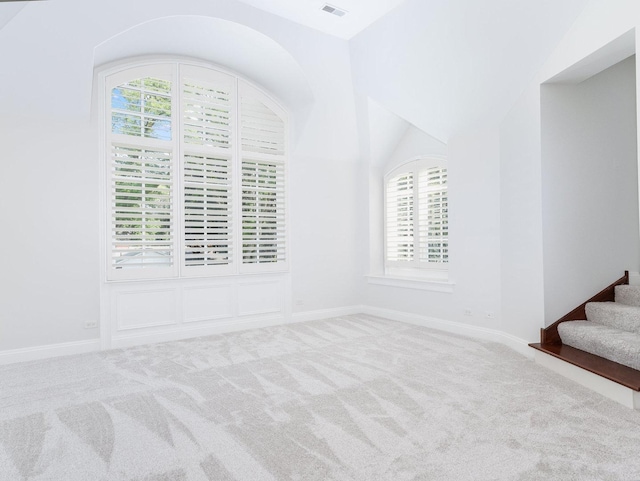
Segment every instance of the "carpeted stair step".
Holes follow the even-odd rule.
[[[586,304],[585,308],[587,320],[595,323],[630,332],[640,333],[640,307],[633,305],[628,305],[617,302],[592,302]]]
[[[618,303],[633,306],[640,307],[640,286],[624,285],[619,285],[614,288],[615,295],[615,299],[616,303]]]
[[[632,332],[589,321],[572,321],[560,323],[558,329],[563,344],[585,351],[640,371],[640,333]]]

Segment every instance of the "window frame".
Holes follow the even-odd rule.
[[[396,166],[385,174],[383,180],[383,262],[385,276],[396,278],[434,280],[447,280],[449,269],[449,214],[448,210],[449,199],[447,159],[443,156],[435,155],[419,156],[410,159]],[[420,260],[419,256],[420,244],[420,205],[421,193],[419,189],[419,172],[434,168],[447,169],[446,195],[447,199],[447,235],[446,239],[447,251],[447,262],[432,262]],[[388,188],[390,181],[399,176],[408,173],[413,173],[412,188],[412,228],[413,232],[412,239],[413,247],[412,260],[407,261],[389,260],[389,219],[388,214],[389,192]]]
[[[274,96],[241,75],[209,62],[181,57],[156,56],[118,61],[96,69],[98,116],[100,144],[100,241],[102,276],[106,282],[178,279],[280,273],[288,272],[290,255],[289,196],[288,180],[289,170],[291,114]],[[172,101],[172,138],[170,143],[178,146],[172,161],[174,174],[172,195],[173,203],[172,245],[173,265],[169,268],[113,269],[111,248],[112,244],[111,227],[112,216],[111,197],[111,149],[115,137],[126,137],[127,144],[139,142],[136,137],[113,133],[111,125],[111,92],[113,88],[133,79],[163,75],[172,81],[171,97]],[[182,117],[184,108],[181,89],[185,72],[193,68],[206,70],[214,76],[219,75],[231,77],[233,82],[234,110],[232,132],[233,147],[230,153],[232,240],[232,261],[228,264],[208,266],[186,266],[185,261],[184,189],[185,185],[184,167],[186,154]],[[243,258],[242,197],[241,166],[246,153],[242,151],[240,100],[241,92],[249,92],[265,104],[284,122],[284,153],[277,160],[282,167],[282,217],[284,225],[283,232],[276,241],[283,245],[284,259],[276,262],[245,263]],[[165,141],[141,137],[143,144]],[[217,152],[211,152],[210,156],[216,156]]]

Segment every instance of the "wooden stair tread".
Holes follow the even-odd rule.
[[[640,391],[640,371],[634,369],[584,351],[565,345],[554,343],[535,343],[528,346],[579,367],[636,391]]]

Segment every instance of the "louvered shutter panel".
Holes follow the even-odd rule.
[[[390,179],[387,184],[386,191],[386,240],[387,262],[412,262],[414,257],[414,214],[413,210],[414,198],[414,181],[412,172],[406,172]]]
[[[112,183],[111,188],[112,204],[112,268],[117,269],[150,268],[171,266],[173,262],[172,247],[172,153],[115,144],[112,148]]]
[[[284,165],[265,161],[251,160],[242,160],[242,229],[243,263],[248,264],[275,263],[285,261],[285,250],[284,181]]]
[[[184,155],[184,180],[183,188],[184,196],[184,251],[186,267],[225,265],[230,264],[232,259],[232,214],[230,178],[231,176],[229,159],[192,155]]]
[[[172,141],[173,123],[172,81],[168,78],[147,76],[116,84],[110,91],[110,110],[111,128],[108,134],[110,147],[107,160],[108,166],[108,200],[110,215],[108,260],[109,264],[108,279],[118,279],[173,276],[176,272],[174,195],[175,181],[174,154]]]
[[[420,251],[419,258],[420,262],[435,263],[448,263],[448,206],[447,183],[447,169],[440,167],[433,167],[419,171],[419,184],[418,188],[419,204],[419,237]]]
[[[244,154],[255,153],[266,154],[281,157],[285,155],[285,122],[274,110],[265,104],[263,100],[257,98],[250,93],[249,89],[245,89],[241,98],[241,104],[242,126],[241,134],[242,150]]]
[[[286,249],[286,203],[285,190],[286,174],[286,120],[283,113],[262,94],[243,84],[240,95],[241,141],[241,175],[242,205],[241,213],[242,229],[242,265],[283,264],[287,261]]]
[[[228,150],[232,148],[232,121],[234,97],[233,92],[234,87],[232,78],[223,74],[216,75],[204,69],[182,67],[184,72],[182,90],[183,127],[184,143],[190,146],[202,146]]]
[[[183,163],[183,251],[185,272],[200,276],[207,272],[222,273],[226,271],[223,267],[232,265],[233,259],[233,216],[232,193],[234,147],[235,83],[233,77],[206,69],[191,66],[182,68],[182,101]]]

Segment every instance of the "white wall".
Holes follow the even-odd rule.
[[[539,129],[526,113],[514,112],[501,129],[499,125],[571,24],[586,1],[505,2],[500,0],[481,2],[439,0],[435,1],[407,0],[404,4],[351,40],[354,85],[359,96],[372,99],[383,107],[448,145],[451,244],[450,277],[455,283],[453,294],[366,284],[364,302],[371,305],[477,326],[499,329],[531,341],[535,340],[542,307],[541,252],[539,209],[539,182],[531,187],[519,181],[507,188],[507,197],[501,197],[500,189],[505,187],[504,176],[520,179],[529,173],[536,177],[536,166],[530,167],[528,148],[539,149]],[[381,233],[381,179],[384,172],[374,160],[376,156],[361,145],[370,213],[368,255],[365,262],[371,274],[379,276],[382,253],[375,241]],[[359,119],[366,117],[364,101],[358,104]],[[510,158],[508,167],[502,168],[503,149]],[[531,284],[519,292],[517,283]],[[471,309],[472,317],[463,315],[466,308]],[[502,243],[503,237],[507,239],[506,251]],[[503,228],[504,220],[513,223]],[[530,277],[521,280],[520,273]]]
[[[545,318],[548,323],[553,322],[584,301],[584,292],[597,293],[609,283],[619,278],[625,270],[635,269],[639,262],[640,246],[638,218],[638,190],[635,57],[633,56],[576,85],[544,84],[541,91],[542,163],[542,194]]]
[[[385,172],[389,172],[399,165],[409,160],[419,156],[439,156],[446,157],[447,153],[447,145],[424,132],[414,126],[410,126],[404,134],[400,141],[393,152],[384,165]]]
[[[290,179],[291,199],[290,211],[292,255],[293,312],[297,313],[356,305],[360,304],[361,274],[361,262],[360,255],[362,234],[365,230],[365,221],[359,211],[362,194],[359,184],[361,176],[359,164],[340,162],[314,157],[298,157],[291,167]]]
[[[2,280],[0,284],[0,350],[30,346],[83,340],[97,336],[97,330],[83,330],[84,321],[97,321],[99,317],[98,210],[98,176],[97,145],[94,129],[86,122],[56,122],[51,119],[5,119],[0,120],[3,172],[0,176],[0,217],[2,221],[0,248],[3,257]]]
[[[542,186],[540,90],[541,84],[593,54],[640,24],[640,4],[631,0],[608,1],[594,0],[589,2],[577,19],[523,92],[500,126],[501,159],[500,164],[501,188],[501,258],[503,331],[524,339],[537,340],[539,328],[545,325],[545,304],[543,272]],[[586,291],[580,294],[583,301],[596,292]],[[612,280],[602,279],[600,287],[604,287]],[[627,266],[632,271],[638,266]]]
[[[366,287],[365,303],[370,306],[439,319],[494,329],[500,326],[500,254],[499,231],[499,148],[497,131],[488,129],[452,139],[448,146],[449,210],[450,253],[449,278],[456,283],[452,293],[447,293],[387,286],[369,283]],[[443,144],[435,142],[424,134],[413,131],[399,145],[392,158],[391,163],[407,155],[422,152],[426,154],[443,152]],[[370,205],[372,209],[378,209],[378,217],[382,218],[381,190],[371,189]],[[371,274],[378,274],[382,267],[376,269],[374,264]],[[472,316],[465,316],[464,311],[468,308],[472,311]],[[381,186],[381,178],[371,180]]]
[[[539,329],[543,327],[544,313],[541,195],[540,149],[540,133],[539,116],[531,115],[539,110],[539,89],[530,89],[522,97],[500,127],[500,233],[501,255],[501,298],[502,330],[519,338],[534,341],[539,338]]]
[[[135,54],[159,54],[150,45],[143,51],[118,46],[119,34],[155,20],[171,18],[167,38],[184,54],[221,59],[231,50],[241,58],[237,65],[243,75],[271,83],[264,57],[290,69],[290,81],[276,93],[288,101],[297,121],[291,164],[292,294],[297,312],[365,304],[499,329],[532,342],[544,322],[540,84],[640,24],[640,6],[636,0],[586,0],[526,2],[495,0],[480,3],[443,0],[432,2],[410,0],[347,43],[231,0],[154,0],[97,2],[82,0],[31,1],[0,32],[0,129],[4,173],[0,178],[0,217],[4,222],[0,244],[5,266],[0,295],[0,350],[96,338],[97,330],[83,330],[82,324],[99,316],[97,129],[91,103],[95,62]],[[370,186],[380,181],[383,168],[372,166],[366,122],[367,106],[367,97],[448,145],[451,209],[451,277],[456,283],[453,293],[441,293],[367,284],[363,278],[370,266],[369,230],[379,229],[367,214],[379,208],[370,201]],[[210,18],[248,27],[229,43],[209,42]],[[259,36],[269,47],[249,48]],[[576,12],[586,3],[586,8],[574,23]],[[474,315],[470,318],[462,314],[467,306]],[[490,320],[483,316],[488,310],[496,315]],[[255,60],[257,51],[269,54]],[[52,221],[61,214],[64,222]]]
[[[292,147],[290,189],[292,298],[299,300],[296,311],[357,305],[361,269],[355,240],[364,229],[357,211],[359,153],[348,43],[231,0],[157,0],[94,2],[60,0],[30,3],[0,31],[0,130],[4,174],[0,178],[0,218],[4,220],[0,246],[4,258],[0,306],[0,351],[96,338],[98,329],[83,329],[84,321],[95,321],[100,317],[98,136],[95,105],[91,104],[95,62],[136,54],[161,54],[166,43],[164,36],[155,52],[153,44],[143,40],[126,49],[118,35],[126,31],[129,39],[148,32],[157,18],[177,50],[169,53],[202,56],[203,48],[193,39],[207,39],[209,22],[216,20],[218,28],[242,25],[250,28],[227,28],[232,36],[226,43],[207,42],[207,59],[214,61],[233,54],[238,66],[253,66],[241,75],[273,80],[273,72],[264,71],[280,65],[292,72],[276,93],[287,100],[297,128]]]
[[[459,25],[456,11],[461,4],[432,4],[409,2],[354,39],[351,49],[354,60],[354,80],[358,90],[414,124],[448,143],[449,147],[452,245],[451,277],[456,283],[453,295],[368,285],[365,301],[373,304],[471,324],[491,325],[508,334],[534,342],[545,323],[544,264],[543,250],[540,85],[637,26],[640,8],[636,1],[626,0],[612,2],[594,0],[582,3],[586,9],[575,18],[568,13],[571,9],[577,14],[579,5],[555,2],[541,7],[550,7],[536,32],[545,35],[528,45],[513,43],[520,35],[502,38],[502,45],[510,43],[501,64],[486,59],[485,47],[505,34],[502,26],[495,26],[488,41],[469,42],[470,37],[460,38],[456,29],[443,33],[436,28],[411,28],[412,22],[426,18],[441,25]],[[470,57],[481,72],[469,77],[458,75]],[[482,311],[492,309],[498,303],[496,321],[487,323]],[[481,313],[480,317],[466,318],[460,313],[466,306]],[[475,20],[482,22],[489,10],[476,13]],[[369,184],[380,174],[369,168]],[[626,50],[613,48],[610,52],[613,58]],[[487,112],[482,102],[488,99],[493,112]],[[483,216],[489,219],[484,227],[477,221]],[[531,15],[529,27],[540,19]],[[583,300],[594,293],[581,292]],[[520,84],[516,76],[529,77]],[[492,55],[503,50],[495,45]],[[513,22],[507,29],[524,23]],[[448,59],[458,63],[449,66]]]

